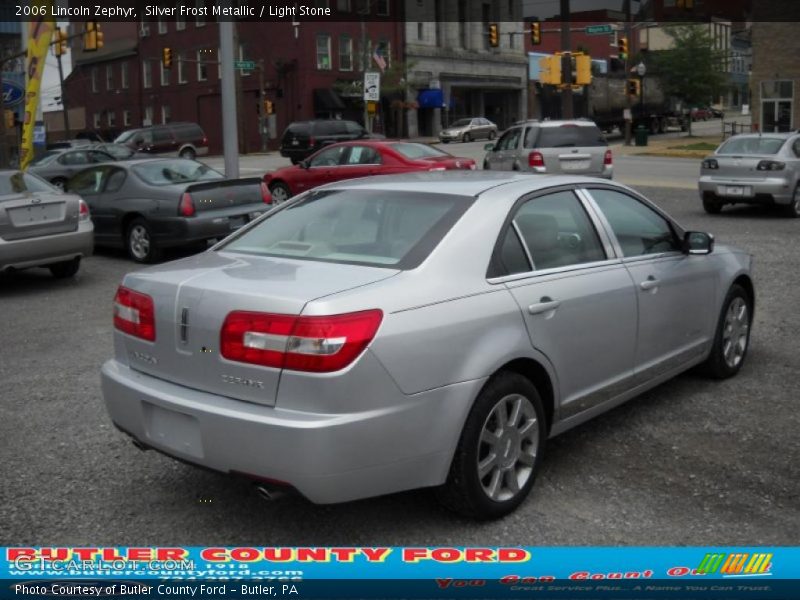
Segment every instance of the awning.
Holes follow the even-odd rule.
[[[443,93],[441,89],[424,89],[419,92],[417,101],[420,108],[442,108],[444,101]]]
[[[347,108],[337,93],[331,89],[325,88],[318,88],[313,90],[314,108],[316,112],[335,111],[342,111]]]

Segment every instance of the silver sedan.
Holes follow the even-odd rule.
[[[787,217],[800,218],[800,136],[796,133],[772,133],[768,134],[750,134],[734,136],[721,144],[713,155],[703,159],[698,187],[705,211],[712,214],[719,213],[726,204],[753,204],[774,205],[781,209]]]
[[[466,118],[457,120],[445,129],[440,132],[439,137],[440,141],[444,143],[455,141],[469,142],[478,139],[485,138],[492,141],[498,134],[498,128],[496,124],[484,118]]]
[[[598,179],[473,172],[430,173],[351,180],[322,187],[284,203],[201,255],[126,275],[114,300],[115,354],[102,368],[103,395],[111,420],[137,444],[204,467],[251,478],[265,491],[292,488],[318,503],[339,502],[433,485],[446,506],[475,518],[495,518],[513,511],[529,494],[549,439],[698,364],[716,379],[734,376],[746,357],[755,298],[748,253],[715,243],[707,233],[687,231],[631,188]]]

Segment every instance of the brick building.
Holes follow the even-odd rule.
[[[88,128],[111,134],[137,126],[175,121],[198,122],[208,135],[211,154],[222,151],[220,72],[218,63],[219,29],[217,23],[203,19],[188,19],[181,21],[144,21],[138,24],[110,23],[103,25],[105,48],[95,53],[75,53],[74,68],[66,83],[69,107],[83,107]],[[261,150],[262,137],[259,129],[260,81],[263,77],[264,99],[272,101],[276,115],[274,131],[278,136],[291,121],[321,117],[341,117],[363,121],[361,81],[365,61],[370,70],[377,69],[372,57],[376,47],[387,63],[387,72],[402,55],[403,23],[392,21],[394,0],[370,2],[372,13],[362,27],[359,14],[353,13],[354,21],[304,22],[294,25],[291,21],[269,22],[238,22],[236,28],[239,60],[251,60],[263,65],[263,75],[257,71],[239,71],[240,91],[240,149],[245,152]],[[375,121],[375,130],[394,135],[397,125],[390,118],[391,94],[386,93]],[[172,49],[172,68],[164,69],[161,59],[164,47]],[[347,7],[352,3],[340,1],[339,6]],[[278,145],[274,138],[269,147],[273,149]]]
[[[751,34],[753,57],[751,79],[753,123],[758,125],[761,131],[767,132],[780,131],[789,131],[800,127],[800,60],[800,39],[796,22],[760,22],[753,22]]]

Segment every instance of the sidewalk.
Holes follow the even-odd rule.
[[[703,158],[712,153],[721,142],[721,136],[684,136],[679,138],[659,139],[648,138],[648,146],[625,146],[622,141],[609,145],[616,156],[656,156],[678,158]]]

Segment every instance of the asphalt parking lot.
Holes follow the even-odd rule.
[[[757,301],[750,354],[740,376],[723,382],[710,381],[689,372],[632,401],[549,442],[542,471],[529,499],[513,514],[498,522],[476,523],[454,516],[438,506],[429,491],[421,490],[341,505],[317,506],[292,496],[270,504],[260,499],[247,483],[187,466],[152,452],[140,452],[108,421],[100,395],[99,368],[112,353],[111,300],[122,275],[137,267],[119,252],[102,251],[85,262],[75,281],[54,280],[44,269],[0,276],[0,515],[0,545],[399,545],[796,545],[800,539],[800,293],[800,222],[760,208],[728,208],[719,216],[706,216],[694,190],[639,188],[688,228],[713,232],[719,243],[732,243],[754,253]]]

